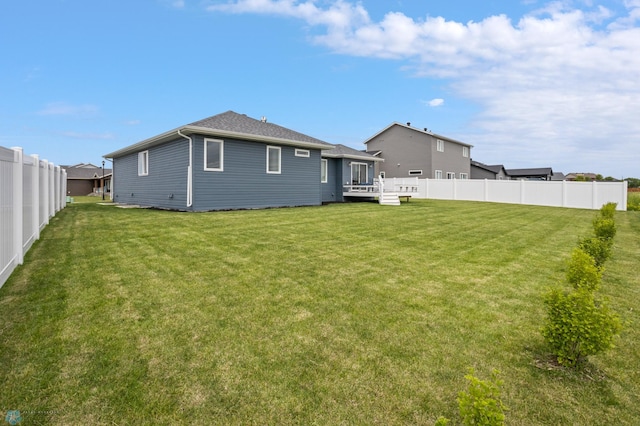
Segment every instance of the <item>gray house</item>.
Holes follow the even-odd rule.
[[[375,164],[383,161],[382,159],[371,154],[351,148],[341,144],[337,144],[331,149],[322,152],[322,202],[339,202],[354,196],[355,192],[348,192],[354,186],[360,186],[373,185],[375,177]]]
[[[487,165],[477,161],[471,160],[471,170],[470,168],[471,173],[470,178],[473,179],[479,179],[502,180],[509,180],[510,176],[508,175],[506,170],[503,165]]]
[[[398,177],[413,177],[437,179],[468,179],[470,174],[470,155],[471,145],[433,133],[425,128],[421,129],[413,127],[409,123],[405,124],[394,122],[364,142],[368,153],[378,157],[384,158],[384,162],[378,164],[376,172],[387,178]]]
[[[320,205],[324,200],[323,185],[329,184],[330,170],[322,177],[322,151],[334,149],[332,144],[268,122],[264,119],[258,120],[231,111],[185,125],[105,155],[113,161],[112,197],[115,202],[177,210],[200,211],[293,206]]]

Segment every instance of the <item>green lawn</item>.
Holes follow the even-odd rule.
[[[492,369],[500,369],[509,425],[640,424],[640,332],[637,327],[640,308],[640,212],[618,212],[614,254],[607,264],[602,290],[627,324],[613,351],[593,358],[585,371],[573,372],[553,367],[539,332],[544,316],[541,293],[563,279],[565,262],[580,237],[589,235],[595,211],[484,203],[414,200],[399,207],[360,203],[301,208],[205,213],[184,213],[72,203],[54,218],[0,293],[0,410],[20,409],[25,424],[433,424],[440,414],[458,421],[456,395],[466,387],[467,367],[475,367],[477,377],[488,378]]]

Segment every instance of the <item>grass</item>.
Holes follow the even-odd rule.
[[[52,221],[0,292],[0,410],[19,409],[26,424],[432,424],[441,415],[457,420],[457,393],[466,388],[465,375],[469,366],[483,379],[495,368],[501,371],[503,401],[509,408],[508,425],[638,424],[640,420],[640,332],[636,326],[640,305],[637,266],[640,262],[640,213],[617,212],[618,229],[613,257],[608,263],[602,288],[627,324],[614,351],[594,358],[585,371],[573,372],[553,367],[539,332],[544,316],[541,296],[545,289],[563,279],[565,262],[580,237],[589,234],[595,211],[483,203],[413,200],[397,208],[361,203],[302,208],[206,213],[188,213],[127,209],[80,202],[68,205]]]
[[[629,191],[628,193],[627,206],[627,210],[630,211],[640,211],[640,192],[634,191]]]

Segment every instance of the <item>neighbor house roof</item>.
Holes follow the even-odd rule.
[[[333,145],[312,137],[272,123],[268,123],[265,118],[258,120],[251,118],[244,114],[239,114],[233,111],[228,111],[177,128],[105,155],[106,158],[118,157],[143,150],[174,140],[182,135],[201,134],[206,136],[223,137],[288,145],[307,148],[324,149],[331,149]]]
[[[389,129],[394,126],[398,126],[402,127],[421,133],[432,136],[436,138],[459,144],[465,146],[470,147],[474,146],[451,138],[434,133],[425,128],[422,129],[410,126],[409,122],[405,125],[398,122],[394,122],[389,125],[374,135],[367,139],[364,143],[366,144],[381,134]]]
[[[510,176],[518,177],[519,176],[552,176],[553,174],[552,168],[528,168],[526,169],[508,169],[507,172]]]
[[[358,160],[373,161],[385,161],[381,158],[373,155],[369,153],[357,150],[341,144],[335,144],[332,149],[322,152],[322,157],[335,158],[345,158]]]
[[[81,163],[79,164],[70,166],[66,165],[59,166],[66,171],[67,175],[67,179],[87,180],[99,178],[103,177],[103,172],[102,168],[89,163]],[[112,174],[112,169],[108,169],[104,168],[104,176],[108,176]]]
[[[503,169],[506,175],[506,170],[503,165],[487,165],[477,161],[471,160],[471,166],[474,166],[491,172],[495,174],[496,174],[500,173]]]

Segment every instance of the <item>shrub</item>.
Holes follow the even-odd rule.
[[[597,300],[594,293],[582,288],[571,292],[564,292],[558,289],[551,290],[545,297],[545,303],[548,315],[546,323],[542,330],[543,337],[553,350],[559,364],[570,367],[576,367],[583,363],[590,356],[612,348],[614,337],[621,331],[621,323],[617,315],[610,310],[606,300]]]
[[[572,252],[571,258],[569,261],[566,277],[569,284],[571,284],[574,289],[585,289],[591,291],[597,290],[600,286],[602,275],[601,269],[596,266],[596,262],[594,258],[581,248],[575,248]]]
[[[601,269],[606,261],[610,258],[611,254],[611,244],[608,242],[596,237],[588,237],[579,242],[578,247],[583,251],[593,258],[596,267]]]
[[[600,216],[604,218],[611,219],[613,220],[615,215],[617,204],[618,203],[610,202],[608,203],[603,205],[600,209]]]
[[[614,237],[616,233],[616,228],[614,219],[598,216],[593,221],[593,225],[595,236],[607,242],[612,243]]]
[[[441,416],[435,421],[437,422],[433,425],[436,426],[446,426],[449,422],[450,420],[442,416]]]
[[[507,408],[503,404],[500,399],[500,387],[503,381],[496,379],[499,373],[496,369],[492,373],[492,381],[483,381],[474,376],[474,370],[471,368],[465,377],[469,382],[469,386],[468,391],[463,391],[459,393],[458,401],[460,414],[464,425],[475,425],[490,426],[503,425],[505,417],[504,412]]]
[[[627,204],[627,210],[630,211],[640,211],[640,193],[634,192],[630,192],[628,193]]]

